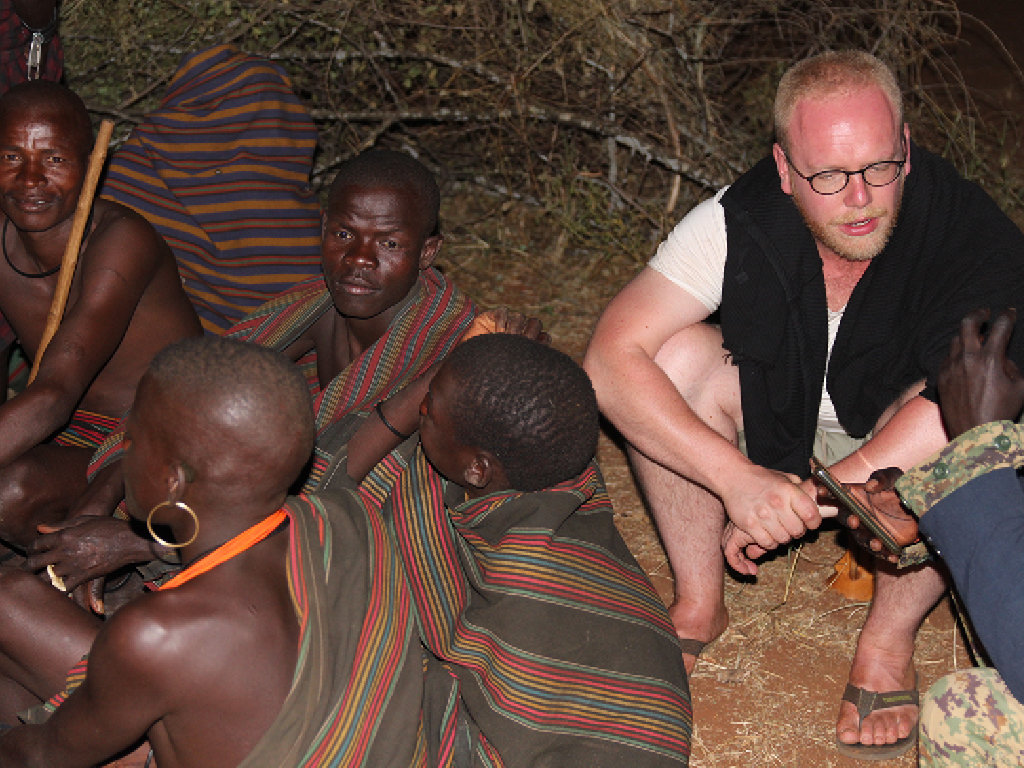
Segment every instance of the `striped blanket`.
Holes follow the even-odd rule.
[[[435,269],[431,268],[421,273],[419,281],[383,336],[322,389],[313,381],[314,407],[317,429],[314,464],[305,487],[307,491],[317,488],[321,477],[332,456],[346,443],[351,433],[348,417],[367,410],[403,387],[448,353],[471,323],[475,313],[475,304]],[[227,336],[282,350],[306,330],[325,312],[335,308],[322,276],[299,284],[269,302],[231,329]]]
[[[318,201],[308,184],[317,137],[315,126],[282,69],[264,59],[245,54],[230,45],[220,45],[184,58],[160,105],[132,133],[127,142],[114,153],[101,194],[136,210],[150,221],[175,252],[184,286],[208,332],[220,333],[273,296],[319,271],[320,213]]]
[[[120,418],[106,416],[77,408],[68,424],[53,438],[53,442],[61,446],[79,447],[93,449],[102,444],[105,440],[120,424]]]
[[[275,721],[239,767],[319,768],[323,766],[409,767],[425,765],[425,742],[420,724],[422,689],[422,664],[408,592],[398,554],[378,511],[367,509],[355,491],[339,489],[328,496],[291,497],[285,506],[290,522],[290,543],[286,574],[300,624],[300,648],[292,687]],[[43,704],[20,714],[25,723],[42,723],[79,687],[88,675],[88,655],[68,672],[65,690]]]
[[[688,685],[675,632],[665,609],[643,571],[636,564],[614,526],[610,503],[596,464],[574,480],[545,491],[526,494],[510,491],[467,502],[463,490],[440,479],[419,448],[406,469],[396,451],[363,484],[364,497],[378,504],[388,494],[384,512],[391,520],[420,621],[421,640],[433,657],[433,668],[428,666],[425,716],[432,764],[450,766],[459,754],[471,749],[473,765],[607,767],[681,766],[688,763],[692,721]]]
[[[288,576],[301,623],[300,653],[292,688],[275,722],[240,767],[272,766],[312,768],[322,766],[422,766],[426,754],[420,724],[422,688],[422,661],[416,645],[410,598],[397,553],[378,512],[367,509],[354,491],[343,490],[321,498],[315,496],[291,498],[287,507],[292,525]]]

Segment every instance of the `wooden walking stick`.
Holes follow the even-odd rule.
[[[63,255],[58,281],[51,304],[43,334],[29,375],[28,384],[32,383],[36,377],[45,351],[56,332],[62,320],[70,288],[75,272],[81,244],[89,217],[99,178],[103,168],[114,125],[111,120],[103,120],[91,155],[72,224],[72,230]]]
[[[91,154],[72,223],[72,230],[65,248],[57,283],[44,330],[28,379],[28,384],[32,383],[36,377],[45,351],[60,325],[76,268],[81,244],[89,218],[99,178],[103,168],[114,125],[111,120],[103,120]],[[53,586],[66,592],[63,579],[54,572],[53,565],[48,565],[47,572]]]

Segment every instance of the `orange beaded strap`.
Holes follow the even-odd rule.
[[[260,542],[274,532],[287,517],[287,513],[282,509],[269,516],[264,520],[249,528],[194,563],[161,586],[160,590],[172,589],[181,585],[194,578],[207,572]]]

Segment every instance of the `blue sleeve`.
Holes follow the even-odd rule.
[[[1014,469],[1007,467],[988,472],[966,483],[933,506],[920,520],[920,532],[934,548],[948,567],[961,598],[981,641],[995,666],[1016,698],[1024,702],[1024,562],[1024,488]]]

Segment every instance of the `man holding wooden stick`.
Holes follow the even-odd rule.
[[[62,520],[71,502],[87,488],[85,469],[95,448],[131,405],[136,387],[151,358],[165,346],[179,339],[202,334],[199,321],[183,290],[173,256],[164,241],[143,218],[126,207],[104,200],[79,206],[83,190],[93,138],[89,116],[80,98],[61,85],[35,80],[10,89],[0,100],[0,245],[4,257],[0,262],[1,363],[5,367],[15,341],[38,368],[36,378],[15,398],[0,400],[0,539],[16,548],[25,548],[37,534],[38,526]],[[69,283],[62,320],[44,353],[40,350],[48,314],[57,292],[62,260],[80,207],[78,227],[83,233],[77,266]]]

